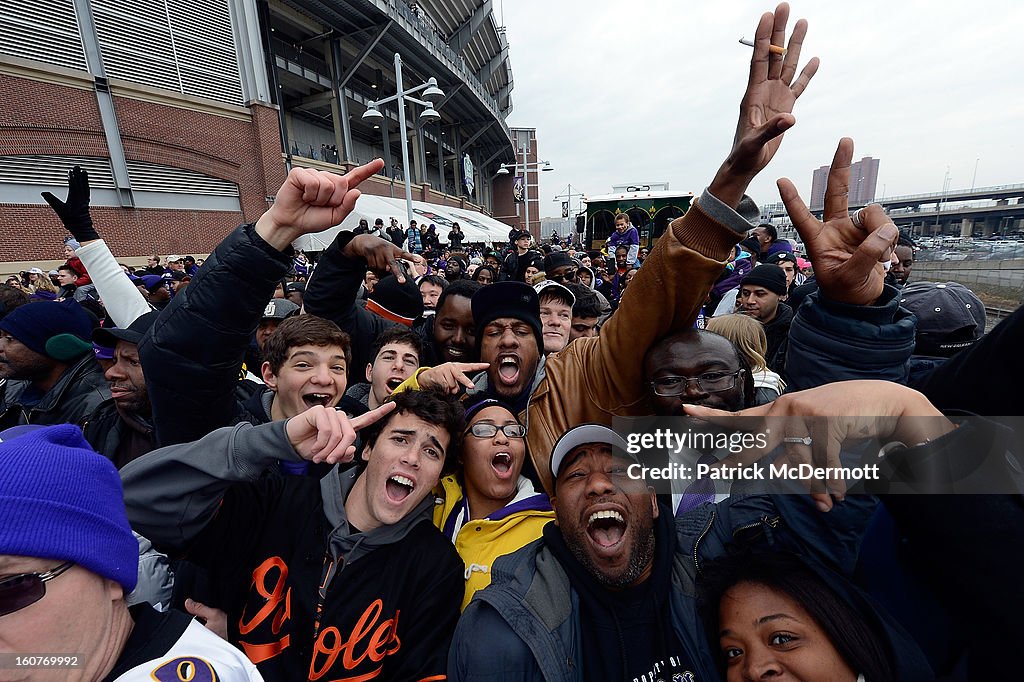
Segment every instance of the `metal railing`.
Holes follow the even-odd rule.
[[[487,107],[498,123],[507,137],[511,140],[511,133],[495,98],[489,93],[473,71],[469,69],[463,57],[452,49],[432,24],[425,19],[416,15],[404,0],[374,0],[379,7],[393,17],[412,35],[416,36],[420,42],[433,49],[453,72],[457,73],[467,85]]]

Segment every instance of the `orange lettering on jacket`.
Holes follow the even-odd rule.
[[[247,622],[244,608],[239,621],[239,635],[246,635],[252,632],[263,623],[273,614],[271,622],[271,630],[274,635],[279,634],[284,624],[290,617],[290,602],[291,588],[285,589],[289,569],[283,559],[275,556],[267,559],[253,571],[253,581],[250,591],[254,590],[265,602]],[[287,635],[276,642],[262,643],[239,642],[252,662],[257,664],[279,654],[290,645],[290,637]],[[276,579],[271,580],[271,575],[276,569]]]
[[[396,611],[393,617],[378,623],[383,609],[382,599],[377,599],[368,606],[353,628],[347,639],[343,641],[339,629],[333,626],[324,629],[317,638],[308,678],[314,682],[325,675],[334,665],[340,655],[344,669],[352,672],[367,658],[374,663],[380,663],[386,656],[394,654],[400,650],[401,643],[397,633],[398,620],[400,611]],[[379,665],[374,669],[357,676],[342,678],[337,682],[358,682],[373,679],[381,673],[384,665]],[[321,656],[327,657],[318,665]]]

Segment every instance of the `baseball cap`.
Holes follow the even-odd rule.
[[[792,252],[780,251],[782,252],[777,252],[769,256],[765,261],[766,264],[771,264],[778,265],[782,262],[788,262],[798,265],[797,257]]]
[[[553,448],[551,459],[551,467],[552,477],[557,479],[560,469],[564,463],[572,463],[566,461],[571,452],[581,445],[593,443],[605,443],[611,445],[615,453],[633,460],[638,461],[634,455],[629,454],[626,441],[618,434],[610,428],[604,425],[593,423],[589,423],[574,427],[561,436]]]
[[[274,319],[281,320],[298,313],[300,307],[287,299],[273,298],[268,303],[263,312],[261,319],[266,320]]]
[[[175,255],[169,255],[166,260],[168,263],[173,262],[183,261],[185,257],[181,256]]]
[[[159,314],[159,311],[151,311],[134,320],[127,328],[98,328],[93,331],[92,338],[94,343],[109,348],[114,348],[119,340],[137,345],[155,321]]]
[[[538,300],[541,298],[542,294],[546,296],[554,296],[559,298],[565,303],[571,306],[575,305],[576,300],[574,295],[568,288],[561,284],[551,280],[544,280],[533,286],[538,295]]]
[[[296,292],[304,293],[305,289],[305,282],[290,282],[285,285],[284,290],[284,294]]]
[[[915,354],[948,357],[962,349],[971,346],[984,334],[986,322],[985,306],[971,290],[957,282],[911,282],[901,290],[900,305],[914,313],[917,319]]]

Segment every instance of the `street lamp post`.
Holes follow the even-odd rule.
[[[525,227],[527,232],[530,232],[529,223],[529,193],[528,188],[529,184],[528,177],[528,170],[532,168],[539,168],[543,172],[555,170],[548,160],[531,164],[526,162],[526,153],[524,148],[523,154],[524,159],[522,164],[502,164],[495,175],[505,175],[509,173],[509,168],[516,169],[522,169],[524,172],[524,192],[525,214]]]
[[[436,78],[432,77],[425,83],[408,90],[404,89],[401,57],[399,53],[395,53],[394,63],[397,91],[395,95],[368,103],[366,112],[362,115],[362,119],[373,123],[384,122],[384,117],[378,108],[393,101],[398,101],[398,116],[402,139],[401,149],[407,208],[407,228],[411,223],[413,216],[411,185],[411,178],[408,147],[408,134],[405,107],[407,101],[424,106],[424,110],[420,115],[420,119],[425,122],[439,121],[440,117],[433,104],[445,98],[444,92],[438,87]],[[422,100],[409,95],[423,90]]]

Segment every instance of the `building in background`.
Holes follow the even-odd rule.
[[[849,205],[853,205],[871,203],[875,198],[878,174],[879,160],[871,157],[865,157],[851,165],[850,178]],[[823,207],[829,169],[827,165],[814,170],[810,200],[810,209],[819,209]]]
[[[64,196],[66,171],[76,163],[91,171],[93,211],[102,233],[118,256],[209,252],[234,225],[256,219],[270,204],[289,167],[299,165],[341,172],[379,156],[385,159],[385,171],[362,185],[363,193],[399,197],[404,195],[396,105],[380,107],[386,119],[378,126],[360,119],[369,102],[395,94],[394,53],[401,53],[406,88],[435,76],[447,98],[437,107],[442,120],[422,126],[412,104],[409,119],[410,162],[414,200],[493,213],[494,197],[491,179],[501,162],[513,162],[517,151],[505,120],[511,111],[513,81],[505,30],[495,21],[490,0],[418,0],[413,8],[402,0],[202,0],[185,3],[167,0],[130,3],[114,0],[9,0],[0,14],[0,94],[4,102],[0,136],[0,263],[61,259],[62,226],[39,195],[46,190]]]
[[[514,227],[529,230],[536,240],[541,239],[539,183],[539,157],[536,128],[513,128],[511,130],[515,155],[514,159],[507,162],[509,173],[505,175],[498,175],[494,182],[494,217]]]

